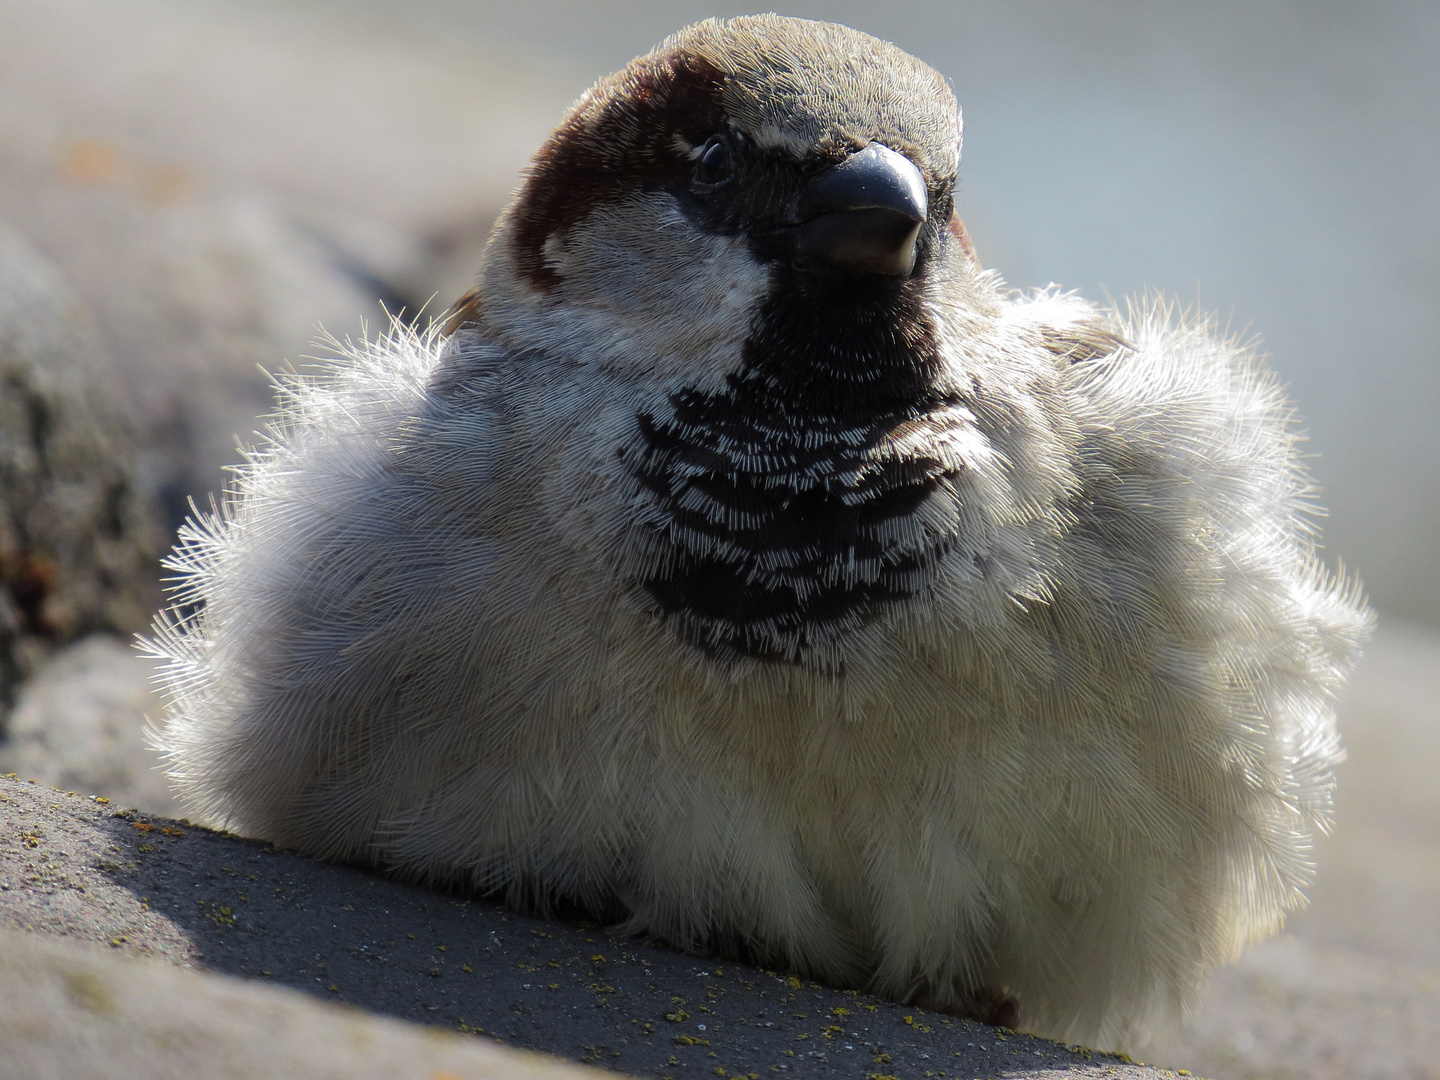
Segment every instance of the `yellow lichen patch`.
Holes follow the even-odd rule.
[[[204,899],[196,901],[197,906],[202,914],[221,930],[227,929],[234,924],[234,916],[232,907],[224,905],[218,905]]]

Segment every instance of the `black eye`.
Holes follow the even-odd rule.
[[[705,185],[716,185],[722,183],[730,178],[732,166],[730,145],[725,136],[719,135],[712,137],[706,144],[697,161],[693,175],[696,182]]]

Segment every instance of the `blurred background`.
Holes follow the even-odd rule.
[[[403,0],[0,0],[0,577],[0,697],[9,711],[0,769],[174,813],[139,734],[150,700],[145,667],[124,644],[159,601],[152,562],[193,499],[204,505],[271,401],[264,373],[310,354],[317,325],[341,337],[384,322],[381,307],[440,310],[467,287],[490,224],[531,153],[582,89],[687,22],[751,9],[691,2]],[[967,117],[960,205],[982,260],[1018,288],[1057,282],[1101,300],[1156,288],[1218,315],[1236,334],[1260,336],[1303,418],[1327,508],[1326,557],[1361,573],[1382,626],[1340,707],[1350,759],[1342,771],[1336,831],[1319,845],[1321,876],[1310,907],[1282,934],[1214,978],[1192,1030],[1146,1049],[1147,1058],[1223,1080],[1268,1077],[1440,1078],[1440,337],[1435,327],[1440,285],[1440,7],[1431,2],[942,0],[878,5],[839,1],[785,4],[784,13],[841,21],[894,41],[949,76]]]

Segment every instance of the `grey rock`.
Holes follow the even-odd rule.
[[[112,400],[105,351],[83,305],[56,269],[18,234],[0,225],[0,584],[0,710],[10,704],[19,684],[56,648],[94,631],[134,632],[144,627],[159,596],[157,562],[163,538],[155,502],[142,476],[135,437],[126,415]]]
[[[439,311],[469,286],[494,214],[566,102],[565,90],[544,83],[514,60],[439,49],[392,34],[379,35],[363,20],[315,20],[282,6],[150,0],[119,6],[99,0],[0,0],[0,217],[22,224],[28,238],[58,266],[90,309],[115,365],[111,391],[133,417],[147,450],[152,484],[164,499],[172,529],[186,514],[190,497],[205,506],[238,458],[237,440],[252,442],[273,402],[265,369],[306,362],[319,326],[343,338],[386,320],[379,301],[413,311],[432,297]]]
[[[378,1080],[397,1077],[577,1079],[593,1074],[576,1066],[463,1037],[318,1003],[294,991],[109,955],[99,949],[9,931],[0,935],[0,1077],[22,1080],[190,1080],[198,1077],[253,1078],[257,1080]]]
[[[248,841],[22,781],[0,780],[0,926],[281,986],[383,1015],[622,1071],[663,1076],[790,1077],[1154,1077],[1165,1074],[1116,1057],[824,987],[789,975],[681,953],[579,924],[523,917],[476,898],[412,887],[360,870],[327,864]],[[82,1045],[100,1045],[111,1021],[72,1008]],[[151,1010],[182,1009],[186,984],[176,980],[156,993]],[[316,1030],[317,1048],[341,1054],[344,1035]],[[211,1075],[218,1059],[191,1058],[196,1075]]]
[[[62,649],[23,686],[10,718],[6,741],[0,745],[0,773],[10,772],[64,789],[104,794],[120,803],[158,813],[177,813],[179,808],[161,771],[159,756],[146,745],[146,716],[159,716],[161,704],[153,689],[154,663],[141,657],[127,641],[97,633]]]

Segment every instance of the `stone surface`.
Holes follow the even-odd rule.
[[[933,1077],[1153,1077],[1167,1074],[1101,1054],[836,990],[779,973],[688,955],[589,927],[523,917],[478,900],[403,885],[369,873],[310,860],[271,847],[18,780],[0,780],[0,926],[265,982],[394,1017],[622,1071],[662,1076]]]
[[[123,959],[101,950],[20,933],[0,933],[0,1077],[18,1080],[161,1080],[390,1080],[401,1076],[418,1080],[579,1080],[594,1073],[549,1059],[489,1045],[482,1041],[379,1018],[317,1002],[297,992],[153,963]]]
[[[203,0],[139,0],[119,6],[100,0],[0,0],[0,211],[59,267],[91,312],[116,368],[110,391],[129,410],[149,452],[147,461],[173,529],[193,497],[203,508],[237,458],[236,439],[251,442],[273,400],[264,369],[305,362],[319,327],[344,337],[385,319],[380,303],[413,311],[431,298],[440,310],[469,286],[492,218],[518,179],[519,169],[564,110],[565,96],[508,59],[378,32],[360,20],[314,20],[297,11]]]
[[[7,739],[0,746],[0,773],[13,772],[60,788],[108,795],[124,805],[177,816],[181,811],[161,771],[158,757],[146,744],[147,717],[159,718],[163,706],[151,683],[155,664],[141,657],[128,641],[98,633],[62,649],[23,687],[9,721]]]
[[[127,414],[113,399],[114,372],[90,314],[56,267],[15,232],[0,223],[0,717],[21,683],[58,647],[94,631],[136,632],[146,625],[160,595],[157,581],[163,537],[156,501],[142,474],[139,447]]]

